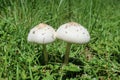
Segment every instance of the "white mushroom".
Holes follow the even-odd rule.
[[[48,54],[46,52],[46,44],[53,42],[56,38],[55,35],[55,30],[50,26],[46,24],[42,23],[40,23],[40,24],[31,29],[28,35],[27,41],[28,40],[30,42],[36,43],[43,44],[43,51],[45,59],[45,63],[49,62],[48,61]]]
[[[67,42],[67,45],[66,50],[64,63],[67,64],[68,62],[68,61],[70,50],[71,43],[75,43],[80,44],[86,43],[90,40],[90,36],[86,28],[85,28],[79,24],[75,22],[71,22],[64,24],[59,27],[56,33],[57,33],[56,37],[59,39],[60,39]]]
[[[43,44],[51,43],[52,42],[56,39],[55,34],[55,30],[50,26],[46,24],[40,23],[40,24],[31,29],[28,35],[28,40],[29,42],[33,42]]]

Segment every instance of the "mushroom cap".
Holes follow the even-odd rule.
[[[52,42],[56,39],[55,34],[55,30],[50,26],[46,24],[42,23],[39,24],[30,30],[30,32],[29,32],[27,40],[30,42],[38,43],[43,44],[51,43]]]
[[[59,27],[56,33],[57,35],[56,36],[57,38],[65,41],[71,43],[77,43],[81,44],[86,43],[90,40],[90,36],[86,28],[85,28],[79,24],[75,22],[71,22],[64,24]]]

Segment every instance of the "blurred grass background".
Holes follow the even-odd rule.
[[[120,78],[120,0],[71,0],[71,11],[69,11],[68,12],[69,8],[68,4],[69,0],[0,0],[0,80],[119,80]],[[47,65],[42,65],[43,61],[42,48],[40,44],[36,44],[28,43],[27,40],[27,36],[30,29],[41,22],[46,23],[52,26],[56,29],[62,24],[69,22],[69,12],[70,12],[71,16],[71,20],[79,23],[87,28],[90,33],[91,37],[91,41],[87,44],[81,45],[77,44],[73,44],[71,49],[70,58],[70,63],[67,67],[63,68],[61,67],[65,50],[65,47],[66,43],[62,41],[58,40],[57,40],[53,43],[52,43],[47,46],[47,50],[49,54],[49,64]]]

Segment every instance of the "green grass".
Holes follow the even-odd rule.
[[[36,44],[28,43],[27,40],[27,36],[29,32],[29,30],[35,26],[36,25],[42,22],[46,23],[52,26],[56,29],[62,24],[63,24],[69,21],[68,0],[30,0],[32,1],[26,0],[0,0],[0,80],[37,80],[41,79],[46,80],[120,80],[120,4],[120,0],[71,0],[72,5],[71,8],[72,11],[70,11],[71,15],[71,20],[79,23],[86,27],[90,33],[91,37],[91,39],[89,43],[81,45],[77,44],[73,44],[71,48],[70,58],[69,63],[69,65],[67,66],[62,67],[64,53],[65,51],[65,47],[66,43],[60,40],[57,40],[53,43],[47,45],[47,51],[49,54],[49,61],[48,65],[43,65],[43,60],[42,47],[40,44]]]

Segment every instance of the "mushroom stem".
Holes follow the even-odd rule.
[[[48,62],[48,53],[46,53],[46,44],[43,44],[43,51],[45,64],[49,63]]]
[[[69,59],[69,55],[70,51],[71,43],[67,43],[65,55],[64,62],[65,65],[68,64]]]

